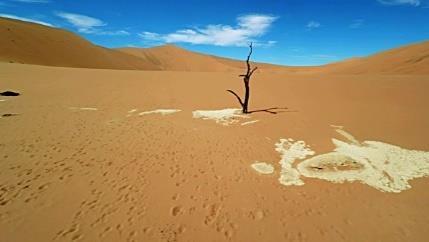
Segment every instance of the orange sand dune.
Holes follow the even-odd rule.
[[[53,66],[128,70],[158,70],[181,71],[205,71],[216,72],[239,71],[245,68],[243,61],[208,55],[190,51],[171,45],[160,46],[151,48],[126,48],[110,49],[97,46],[82,38],[68,31],[36,24],[3,18],[0,19],[0,61],[7,62]],[[353,59],[317,67],[291,67],[260,63],[254,63],[265,72],[309,73],[314,72],[322,72],[344,74],[377,73],[400,74],[429,74],[429,41],[383,52],[369,57]]]
[[[284,186],[279,181],[283,165],[279,163],[281,157],[275,146],[282,139],[304,140],[317,155],[325,154],[335,149],[332,138],[345,140],[330,125],[343,126],[358,141],[373,140],[421,151],[429,151],[429,114],[427,110],[429,82],[426,75],[352,75],[277,73],[263,72],[255,74],[252,80],[251,110],[280,106],[289,108],[286,112],[275,114],[257,112],[226,126],[209,119],[194,118],[195,110],[214,110],[238,107],[237,100],[224,89],[242,90],[241,81],[233,72],[124,71],[66,68],[0,63],[0,87],[22,92],[19,97],[0,97],[0,110],[0,241],[244,241],[248,242],[273,241],[334,241],[427,242],[429,227],[429,178],[411,179],[409,188],[398,193],[384,192],[359,181],[338,183],[302,176],[303,186]],[[251,166],[257,162],[264,162],[275,168],[272,174],[259,174]],[[324,166],[309,166],[313,170]]]
[[[97,46],[82,38],[68,31],[56,28],[49,27],[37,24],[4,18],[0,18],[0,61],[18,63],[43,65],[52,66],[77,67],[107,69],[120,69],[141,70],[148,69],[155,70],[159,68],[149,62],[145,62],[138,58],[113,50]]]
[[[224,90],[233,89],[242,94],[242,81],[237,75],[243,71],[244,62],[191,52],[171,45],[145,49],[128,48],[115,50],[98,47],[68,31],[7,19],[0,19],[0,61],[37,64],[0,63],[0,92],[10,90],[21,92],[21,96],[0,96],[0,241],[238,241],[253,242],[268,241],[337,241],[428,242],[429,220],[429,150],[428,73],[429,42],[403,47],[365,58],[355,59],[319,67],[282,67],[258,63],[260,70],[252,77],[250,107],[252,111],[276,107],[288,107],[276,114],[260,111],[245,115],[236,112],[237,100]],[[59,67],[59,66],[118,69],[122,71]]]
[[[429,41],[424,42],[393,49],[363,58],[356,58],[340,62],[327,65],[322,68],[323,71],[334,73],[352,74],[369,73],[403,74],[429,74]]]
[[[185,71],[225,71],[237,69],[235,67],[219,62],[216,57],[208,55],[201,54],[183,49],[173,45],[165,45],[151,48],[125,48],[117,49],[122,52],[136,56],[156,66],[159,66],[162,70]]]
[[[225,58],[194,52],[172,45],[165,45],[151,48],[119,48],[118,50],[141,58],[148,62],[161,67],[162,70],[183,71],[236,71],[246,69],[245,63],[241,60],[237,60]],[[266,70],[284,68],[286,68],[282,66],[260,63],[252,63],[255,65]]]
[[[134,70],[160,70],[183,71],[234,71],[245,68],[243,61],[229,59],[192,52],[172,45],[168,45],[151,48],[130,48],[110,49],[97,46],[77,35],[68,31],[56,28],[49,27],[37,24],[4,18],[0,18],[0,58],[1,62],[44,65],[49,66],[74,67],[105,69]],[[266,69],[273,68],[279,68],[279,66],[258,63],[258,66]]]

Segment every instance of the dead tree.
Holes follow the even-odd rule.
[[[247,70],[246,74],[239,75],[239,77],[243,77],[244,84],[245,88],[245,92],[244,101],[240,98],[240,96],[233,91],[231,90],[226,90],[229,92],[233,94],[238,100],[242,108],[242,112],[246,114],[249,113],[248,108],[249,101],[250,95],[250,79],[252,75],[257,69],[257,67],[251,68],[250,63],[250,58],[252,54],[253,50],[253,46],[251,42],[249,46],[250,50],[246,61],[247,66]]]

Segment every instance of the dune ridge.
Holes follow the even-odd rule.
[[[14,63],[43,65],[50,66],[107,69],[136,70],[156,70],[160,68],[148,62],[144,62],[139,58],[118,51],[97,46],[77,35],[65,30],[22,21],[0,18],[0,61]]]
[[[65,67],[124,70],[152,70],[175,71],[228,72],[242,71],[245,67],[243,61],[199,53],[187,50],[171,44],[149,48],[123,48],[111,49],[98,46],[71,32],[61,29],[42,25],[4,18],[0,18],[0,62],[5,62]],[[363,58],[354,58],[321,66],[297,67],[260,63],[252,63],[259,67],[259,72],[315,73],[352,74],[429,74],[429,41],[426,41],[393,49]]]
[[[346,74],[356,74],[369,73],[374,74],[378,73],[393,74],[429,74],[429,41],[424,41],[426,42],[417,43],[396,48],[381,52],[367,57],[359,58],[354,58],[335,63],[324,65],[323,70],[331,73]]]

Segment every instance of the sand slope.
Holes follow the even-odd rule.
[[[155,70],[159,68],[149,62],[145,62],[138,58],[113,50],[97,46],[73,33],[64,30],[31,23],[3,18],[0,18],[0,61],[5,62],[32,64],[52,66],[77,67],[108,69],[138,69],[142,70],[147,69]]]
[[[181,71],[228,71],[236,69],[235,67],[227,65],[218,61],[215,57],[185,50],[174,45],[166,45],[150,48],[123,48],[117,49],[122,52],[136,56],[156,66],[159,66],[162,70]]]
[[[171,44],[167,45],[165,45],[149,48],[119,48],[118,50],[141,58],[148,62],[161,67],[162,70],[181,71],[210,71],[214,72],[243,71],[246,67],[244,60],[237,60],[219,57],[195,52],[187,50]],[[267,71],[274,70],[280,70],[286,67],[262,63],[254,63],[251,65],[255,65]]]
[[[4,18],[0,18],[0,61],[3,62],[52,66],[128,70],[158,70],[181,71],[242,71],[245,67],[243,60],[235,60],[202,54],[186,50],[173,45],[167,45],[150,48],[128,48],[110,49],[97,46],[77,35],[68,31],[32,23]],[[266,69],[273,68],[279,68],[279,66],[258,63],[257,65]]]
[[[246,68],[243,60],[236,60],[198,53],[186,50],[173,45],[167,45],[150,48],[129,48],[109,49],[97,46],[77,35],[64,30],[31,23],[8,19],[0,17],[0,62],[8,62],[54,66],[130,70],[158,70],[181,71],[204,71],[217,72],[242,71]],[[353,59],[318,67],[290,67],[259,63],[254,63],[261,69],[257,72],[285,72],[289,73],[318,72],[348,74],[380,73],[393,74],[429,74],[429,42],[423,42],[386,51],[369,57]]]
[[[21,97],[0,97],[0,114],[14,113],[19,115],[0,118],[0,241],[284,241],[378,241],[382,242],[427,241],[429,226],[429,178],[410,180],[411,188],[400,193],[385,193],[359,182],[339,184],[303,177],[304,186],[286,186],[279,184],[280,154],[275,149],[280,138],[303,140],[319,155],[333,150],[332,138],[343,138],[329,125],[342,125],[357,139],[381,141],[409,149],[428,151],[429,117],[427,110],[429,84],[425,75],[347,75],[268,73],[257,73],[252,80],[251,110],[287,105],[290,111],[275,115],[261,112],[255,113],[242,121],[255,120],[259,122],[243,126],[239,124],[221,125],[212,120],[194,119],[191,113],[196,110],[211,110],[238,107],[236,99],[224,91],[228,88],[241,90],[241,81],[234,73],[216,72],[127,71],[62,68],[0,63],[0,87],[21,92]],[[266,162],[275,168],[274,174],[260,175],[250,166],[256,162]],[[138,113],[160,109],[179,109],[183,111],[164,115],[155,113],[142,115]]]
[[[374,73],[399,74],[429,74],[429,41],[424,42],[393,49],[363,58],[356,58],[324,66],[322,70],[326,72],[336,73],[351,74]]]

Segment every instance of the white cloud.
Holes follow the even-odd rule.
[[[380,3],[386,5],[405,5],[420,6],[421,4],[421,0],[376,0]]]
[[[358,20],[355,20],[352,22],[353,23],[348,26],[351,28],[356,29],[362,27],[364,23],[364,20],[362,19],[356,19]]]
[[[310,21],[306,26],[309,30],[321,27],[321,24],[318,22],[314,21]]]
[[[77,28],[79,32],[83,32],[84,33],[88,31],[91,31],[92,28],[104,26],[106,25],[104,22],[98,19],[91,17],[83,15],[71,13],[61,12],[57,12],[56,15],[64,19],[68,22],[70,23]]]
[[[255,38],[259,37],[265,34],[277,18],[276,16],[257,14],[252,14],[248,15],[244,15],[237,18],[237,25],[235,26],[217,24],[219,25],[208,25],[202,28],[183,29],[167,34],[162,34],[151,32],[143,32],[138,35],[144,40],[148,41],[168,43],[176,43],[180,42],[184,43],[199,44],[222,46],[245,46],[250,42],[255,42],[255,45],[272,45],[276,42],[270,41],[265,43],[257,41]]]
[[[1,14],[0,12],[0,17],[8,18],[13,19],[19,20],[21,21],[30,22],[47,26],[52,27],[54,27],[55,26],[51,24],[46,22],[41,21],[28,18],[22,17],[17,16],[8,14]]]
[[[75,27],[77,28],[78,32],[87,34],[106,35],[129,35],[129,32],[123,30],[113,31],[107,31],[99,28],[107,25],[108,24],[99,19],[92,17],[84,15],[72,13],[61,12],[57,12],[56,15],[64,19]]]
[[[50,1],[48,0],[13,0],[11,1],[26,3],[50,3]]]
[[[91,29],[80,29],[79,32],[88,34],[103,35],[118,36],[125,35],[129,35],[131,34],[127,31],[123,30],[111,31],[107,31],[94,28],[89,28]]]

